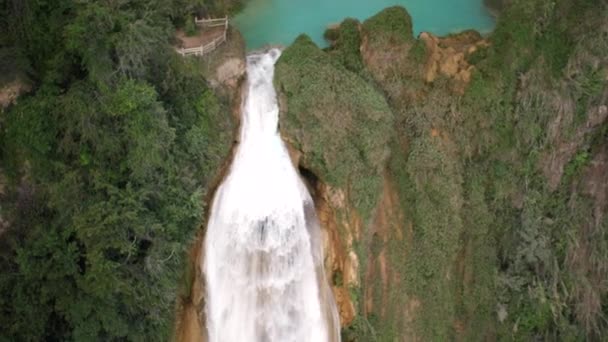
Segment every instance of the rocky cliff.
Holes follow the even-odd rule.
[[[388,8],[362,23],[349,19],[325,33],[333,46],[322,51],[303,35],[287,48],[277,65],[275,82],[281,103],[281,132],[296,151],[298,164],[312,187],[323,226],[326,246],[326,268],[338,300],[345,341],[446,340],[477,340],[547,338],[597,338],[606,332],[606,289],[602,284],[608,259],[605,246],[606,210],[606,102],[608,94],[608,65],[604,51],[608,51],[607,8],[601,1],[539,1],[509,1],[501,15],[496,31],[488,38],[471,31],[438,38],[427,32],[414,38],[409,14],[401,7]]]
[[[391,7],[362,22],[350,18],[325,33],[332,46],[322,50],[304,35],[286,49],[276,66],[275,84],[281,108],[280,130],[313,195],[323,231],[326,270],[339,308],[344,341],[393,341],[531,339],[597,339],[606,333],[606,237],[608,201],[607,159],[608,34],[606,5],[599,1],[505,1],[496,31],[486,38],[471,30],[441,38],[425,32],[413,37],[412,20],[404,8]],[[187,290],[181,301],[179,341],[197,340],[204,330],[203,285],[198,262],[201,251],[194,247]],[[211,84],[233,101],[234,114],[238,114],[238,81],[242,75],[242,52],[216,56],[206,72]]]

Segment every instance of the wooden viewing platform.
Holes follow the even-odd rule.
[[[197,36],[192,37],[188,37],[182,32],[178,32],[178,37],[183,45],[175,50],[183,56],[193,55],[198,56],[202,56],[215,50],[219,46],[226,41],[229,22],[228,16],[223,18],[209,19],[203,19],[195,18],[195,24],[203,29],[207,28],[206,34],[201,33]]]

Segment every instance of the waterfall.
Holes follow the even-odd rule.
[[[280,55],[280,50],[272,49],[266,52],[249,55],[247,59],[248,91],[242,111],[241,138],[229,172],[215,195],[207,227],[202,264],[206,282],[206,319],[209,342],[334,342],[340,340],[338,317],[335,303],[323,271],[323,259],[319,224],[311,197],[292,163],[278,131],[278,105],[273,84],[274,64]]]

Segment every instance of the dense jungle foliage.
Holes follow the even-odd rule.
[[[361,285],[350,289],[359,313],[350,327],[343,330],[344,341],[394,341],[406,337],[429,341],[462,340],[602,340],[608,333],[608,202],[608,121],[608,3],[601,0],[513,0],[497,2],[502,10],[495,31],[487,37],[489,44],[466,58],[476,68],[464,93],[454,92],[453,81],[444,76],[426,83],[423,74],[428,53],[422,41],[412,36],[410,15],[400,7],[389,8],[361,23],[347,18],[339,28],[327,30],[325,37],[333,43],[331,48],[311,52],[310,41],[303,36],[285,51],[277,67],[277,88],[286,99],[287,114],[282,120],[282,131],[299,146],[316,139],[317,146],[340,146],[344,135],[366,138],[351,127],[366,121],[345,115],[339,104],[322,110],[330,122],[343,120],[344,124],[332,125],[333,134],[319,135],[307,127],[318,121],[314,102],[330,103],[357,88],[352,81],[313,96],[292,90],[291,80],[303,77],[314,83],[324,78],[305,67],[314,66],[320,55],[338,64],[333,73],[353,72],[383,92],[394,114],[395,124],[376,135],[392,140],[385,178],[397,188],[405,221],[388,224],[395,231],[410,226],[412,231],[396,233],[384,241],[367,232],[355,248],[361,265],[377,263],[381,254],[390,279],[387,284],[378,273],[370,278],[364,265],[360,271]],[[378,182],[359,178],[357,168],[347,163],[326,171],[323,160],[341,159],[342,154],[323,147],[321,161],[302,159],[306,166],[331,185],[346,187],[353,207],[362,195],[379,192]],[[381,160],[383,150],[372,150],[367,143],[358,152],[368,160]],[[357,91],[350,102],[357,103],[366,98]],[[412,234],[402,241],[399,234]],[[333,181],[338,173],[342,182]]]
[[[1,235],[0,242],[0,341],[107,341],[111,340],[166,341],[171,334],[177,293],[183,272],[187,249],[203,219],[203,200],[210,180],[227,154],[233,130],[225,102],[211,91],[194,60],[183,59],[172,50],[171,42],[174,31],[196,12],[225,11],[227,3],[194,0],[88,1],[5,0],[0,3],[2,72],[3,82],[17,75],[33,84],[33,90],[0,116]]]
[[[404,221],[390,224],[410,227],[405,241],[392,236],[384,241],[368,233],[355,246],[362,272],[382,254],[392,278],[387,285],[378,277],[349,289],[358,315],[343,331],[343,341],[394,341],[412,337],[423,341],[540,340],[602,340],[608,333],[608,3],[604,0],[491,0],[493,8],[501,11],[496,30],[487,37],[489,44],[466,58],[476,68],[464,93],[455,93],[449,78],[441,77],[426,83],[423,73],[428,52],[423,42],[412,35],[412,19],[403,8],[390,8],[363,22],[350,19],[325,35],[333,46],[322,51],[305,36],[286,49],[277,65],[275,84],[286,108],[281,118],[282,134],[303,153],[302,160],[320,181],[348,190],[348,199],[363,219],[371,223],[383,180],[395,187]],[[32,90],[0,115],[0,341],[103,341],[110,340],[167,341],[172,334],[175,304],[184,279],[186,252],[204,218],[204,200],[212,177],[228,154],[234,127],[227,109],[227,100],[211,91],[196,62],[176,56],[171,46],[175,27],[183,27],[192,13],[225,13],[239,8],[240,1],[174,0],[1,0],[0,5],[0,84],[17,77],[32,85]],[[368,51],[381,51],[392,59],[374,66]],[[382,309],[366,312],[367,305]]]

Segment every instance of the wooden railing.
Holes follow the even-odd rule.
[[[227,16],[223,18],[211,19],[203,19],[195,18],[195,24],[200,26],[207,27],[212,27],[225,26],[227,29],[228,23],[228,18]]]
[[[228,19],[226,16],[225,18],[213,19],[201,19],[195,18],[195,24],[205,27],[215,27],[224,26],[223,34],[210,42],[206,44],[202,45],[198,47],[188,48],[180,48],[175,50],[183,56],[193,55],[198,56],[202,56],[215,50],[219,46],[226,41],[228,25]]]
[[[188,48],[182,48],[176,50],[183,56],[193,55],[198,56],[202,56],[215,50],[221,44],[226,41],[226,30],[224,33],[209,43],[198,47]]]

